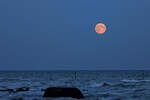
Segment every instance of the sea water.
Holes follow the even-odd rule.
[[[70,87],[75,87],[79,88],[85,97],[86,98],[81,100],[150,100],[150,71],[122,71],[117,70],[119,71],[1,71],[0,74],[0,90],[7,89],[14,89],[14,90],[21,87],[30,87],[30,91],[18,92],[14,92],[0,91],[0,100],[13,100],[21,98],[24,100],[75,100],[77,99],[69,98],[42,98],[44,91],[40,91],[43,89],[47,89],[46,88],[55,86],[59,86],[65,87],[63,86]],[[144,77],[143,79],[142,75],[143,72],[144,72]]]

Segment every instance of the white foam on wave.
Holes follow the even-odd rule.
[[[129,80],[128,80],[125,79],[120,81],[124,82],[150,82],[150,80]]]
[[[105,82],[101,82],[103,83],[95,83],[91,84],[91,87],[97,87],[108,86],[109,84]]]

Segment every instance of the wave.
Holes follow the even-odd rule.
[[[97,87],[109,87],[107,86],[112,87],[119,87],[126,88],[135,87],[135,84],[127,84],[121,83],[111,84],[105,82],[101,83],[95,83],[89,86],[94,88]]]
[[[102,83],[95,83],[90,86],[93,87],[100,87],[109,86],[111,85],[105,82]]]
[[[120,81],[124,82],[150,82],[150,80],[129,80],[128,80],[125,79]]]
[[[126,84],[120,83],[118,84],[114,84],[113,87],[117,87],[128,88],[132,88],[136,86],[133,84]]]

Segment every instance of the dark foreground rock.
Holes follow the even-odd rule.
[[[80,99],[84,98],[83,94],[81,92],[78,88],[70,87],[51,87],[46,89],[44,94],[43,97],[70,97]]]

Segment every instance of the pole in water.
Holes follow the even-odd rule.
[[[142,74],[142,78],[144,81],[144,75],[145,77],[144,70]]]
[[[77,77],[77,72],[75,72],[75,82]]]

